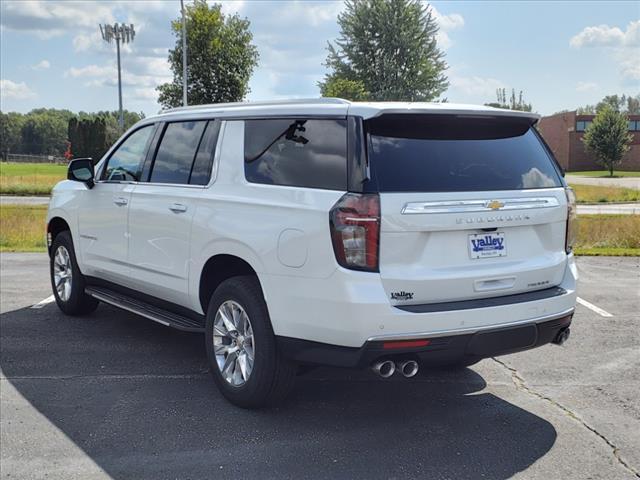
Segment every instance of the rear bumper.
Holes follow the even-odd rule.
[[[539,323],[566,315],[575,308],[577,272],[573,255],[569,255],[562,282],[554,288],[543,291],[476,301],[452,302],[445,304],[406,306],[402,308],[391,305],[378,274],[352,271],[338,268],[331,277],[323,279],[300,278],[261,274],[260,279],[267,302],[275,336],[309,341],[315,343],[359,349],[370,343],[387,339],[428,338],[439,338],[477,333],[489,329],[510,328],[532,323]]]
[[[470,333],[460,333],[444,336],[414,335],[415,339],[422,338],[430,340],[428,345],[419,347],[386,349],[384,340],[372,339],[359,348],[345,347],[285,337],[277,337],[278,347],[285,357],[298,363],[314,365],[324,365],[342,367],[363,368],[381,358],[414,358],[424,366],[446,365],[462,361],[472,362],[480,359],[532,349],[552,342],[560,331],[570,327],[573,315],[572,311],[538,322],[523,322],[506,327],[490,328]]]

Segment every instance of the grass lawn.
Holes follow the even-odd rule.
[[[12,163],[0,162],[0,194],[15,195],[48,195],[55,184],[62,179],[66,178],[67,166],[63,165],[43,163]]]
[[[586,177],[602,178],[606,177],[610,177],[609,172],[605,170],[603,171],[585,171],[567,172],[566,171],[567,175],[572,175]],[[620,171],[614,170],[613,177],[640,177],[640,171]]]
[[[611,186],[599,186],[572,184],[571,187],[576,194],[578,203],[596,203],[619,202],[631,202],[640,201],[640,190],[632,189],[628,188]]]
[[[574,248],[576,255],[613,255],[640,256],[640,215],[578,215],[578,239]]]
[[[45,222],[47,206],[6,205],[0,207],[0,251],[15,251],[26,252],[39,251],[43,252],[46,251]]]
[[[575,246],[575,252],[579,255],[613,255],[640,256],[640,215],[579,215],[578,220],[578,240]],[[0,207],[0,251],[46,251],[45,232],[45,226],[46,206],[25,206],[10,205]]]

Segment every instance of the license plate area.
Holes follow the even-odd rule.
[[[491,233],[472,234],[468,235],[468,246],[470,258],[474,259],[500,257],[507,255],[506,244],[506,240],[504,232],[489,232]]]

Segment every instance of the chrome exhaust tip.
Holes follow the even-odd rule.
[[[396,365],[397,370],[399,370],[405,378],[412,378],[418,373],[419,369],[419,364],[414,360],[408,360],[400,362]]]
[[[376,362],[372,365],[372,370],[382,378],[389,378],[395,373],[396,367],[394,362],[390,360],[384,360]]]

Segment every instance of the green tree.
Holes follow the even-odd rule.
[[[107,134],[106,121],[107,117],[103,116],[95,116],[92,118],[84,118],[80,120],[75,117],[69,120],[68,127],[68,138],[71,145],[71,153],[74,158],[81,158],[90,157],[97,161],[101,158],[108,149],[111,144],[107,142]]]
[[[517,97],[516,94],[515,89],[512,89],[510,97],[507,100],[507,93],[505,88],[500,88],[496,90],[497,102],[491,102],[484,105],[498,108],[522,111],[531,112],[532,110],[532,104],[525,102],[522,89]]]
[[[639,95],[633,96],[628,96],[627,99],[626,109],[626,113],[630,115],[636,115],[640,114],[640,93]]]
[[[104,119],[106,131],[106,140],[107,148],[117,141],[121,134],[121,133],[118,123],[118,111],[100,111],[95,114],[87,114],[92,118],[97,115]],[[128,130],[133,125],[145,117],[143,112],[138,113],[125,110],[123,111],[124,123],[124,131]],[[79,113],[79,118],[82,118]]]
[[[19,153],[21,145],[21,131],[25,120],[24,115],[14,112],[4,113],[0,112],[0,157],[5,160],[9,153]]]
[[[26,115],[25,122],[21,130],[21,135],[22,151],[26,153],[50,155],[62,155],[66,149],[67,129],[68,120],[62,115],[42,109],[33,111]]]
[[[205,0],[195,0],[193,4],[186,6],[187,54],[188,100],[189,105],[239,101],[243,99],[249,91],[248,83],[258,60],[258,50],[252,43],[253,36],[249,29],[249,20],[240,18],[237,14],[225,16],[221,10],[221,5],[215,4],[209,7]],[[168,59],[174,76],[173,81],[159,86],[159,102],[166,108],[182,105],[182,28],[181,19],[172,22],[172,31],[177,38],[174,50],[169,51]]]
[[[0,112],[0,156],[5,158],[8,153],[43,154],[60,156],[64,154],[67,148],[67,138],[73,141],[72,152],[76,157],[81,151],[83,156],[96,156],[97,152],[104,151],[121,136],[117,125],[118,111],[106,111],[94,113],[80,112],[77,115],[68,110],[39,108],[24,114],[13,112],[4,113]],[[70,137],[72,129],[77,136],[77,124],[73,129],[69,127],[71,119],[75,119],[76,123],[86,121],[82,126],[84,136],[91,139],[93,146],[89,148],[86,144],[78,145],[79,137]],[[125,128],[128,128],[144,117],[143,113],[132,112],[124,110]],[[105,129],[105,139],[101,140],[103,133]]]
[[[609,106],[617,111],[635,115],[640,113],[640,95],[620,95],[608,95],[595,105],[586,105],[577,109],[577,114],[582,115],[596,114],[599,111],[605,106]]]
[[[616,95],[606,95],[596,106],[596,113],[604,108],[604,107],[609,106],[614,110],[620,112],[626,105],[626,96],[624,95],[620,96]]]
[[[86,157],[90,157],[97,161],[104,155],[111,145],[117,141],[121,134],[117,121],[118,117],[118,111],[100,111],[96,113],[90,113],[82,111],[68,121],[68,132],[67,137],[71,145],[71,152],[74,158]],[[125,130],[129,128],[143,118],[144,114],[124,110],[123,114],[125,122]]]
[[[584,105],[586,106],[578,107],[576,113],[579,115],[591,115],[596,113],[596,106],[594,105]]]
[[[601,107],[590,126],[586,130],[582,140],[586,148],[590,151],[594,153],[597,162],[609,170],[612,177],[615,166],[621,163],[625,154],[629,149],[633,136],[628,131],[628,119],[625,114],[617,111],[613,106],[609,104]]]
[[[418,0],[346,0],[344,10],[338,17],[340,35],[334,45],[329,42],[328,49],[329,53],[325,65],[330,71],[319,85],[323,95],[339,79],[360,83],[371,100],[429,101],[438,97],[447,89],[448,83],[445,73],[447,67],[443,52],[438,48],[436,37],[438,26],[430,8]],[[347,93],[353,92],[348,88]]]
[[[321,93],[323,97],[334,97],[341,98],[353,101],[365,101],[369,99],[369,94],[366,90],[362,82],[358,80],[353,80],[337,77],[330,77],[321,86]]]

